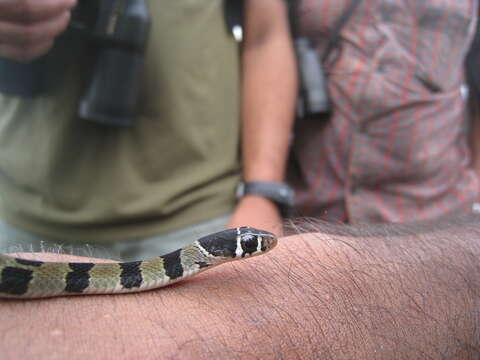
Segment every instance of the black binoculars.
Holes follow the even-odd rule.
[[[120,126],[130,126],[134,123],[144,59],[144,54],[151,23],[150,15],[147,7],[146,0],[81,0],[77,6],[72,12],[72,18],[67,32],[76,33],[83,40],[92,45],[95,52],[93,70],[83,95],[80,100],[78,114],[80,118],[107,125]],[[0,92],[23,97],[33,97],[46,93],[51,85],[49,65],[52,55],[48,55],[27,63],[23,63],[0,58]]]

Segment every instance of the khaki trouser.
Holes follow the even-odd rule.
[[[61,253],[92,257],[105,258],[126,261],[131,261],[144,259],[168,253],[184,246],[203,236],[219,231],[223,230],[227,224],[230,216],[226,215],[201,223],[190,226],[173,232],[162,234],[140,239],[133,239],[119,242],[103,244],[98,244],[63,242],[45,238],[15,227],[0,220],[0,253],[31,252],[50,252]]]

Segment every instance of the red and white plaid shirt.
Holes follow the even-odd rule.
[[[300,171],[300,177],[293,180],[297,191],[298,214],[352,222],[408,221],[432,218],[457,210],[470,209],[479,192],[479,182],[472,168],[466,133],[465,102],[461,95],[464,57],[472,40],[475,18],[475,0],[363,0],[350,20],[341,32],[342,43],[340,52],[332,55],[325,65],[334,112],[327,122],[309,120],[298,124],[294,148]],[[332,27],[352,0],[302,0],[300,10],[302,27],[320,53],[325,46]]]

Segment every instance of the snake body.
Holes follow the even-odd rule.
[[[274,234],[268,232],[247,227],[242,227],[223,231],[205,236],[182,248],[165,255],[141,261],[112,263],[48,262],[27,260],[0,254],[0,297],[9,298],[37,298],[72,295],[95,294],[108,294],[137,292],[166,286],[226,262],[266,253],[276,245],[277,240]]]

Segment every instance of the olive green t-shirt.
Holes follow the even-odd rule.
[[[231,212],[234,202],[234,189],[239,179],[239,107],[238,48],[225,29],[222,0],[151,0],[149,4],[153,22],[145,56],[138,115],[134,126],[129,128],[113,128],[100,125],[78,118],[76,114],[86,75],[82,66],[85,51],[80,51],[57,71],[62,71],[61,80],[46,94],[30,99],[0,95],[0,215],[7,222],[38,234],[61,240],[97,242],[106,242],[146,236],[173,230]]]

